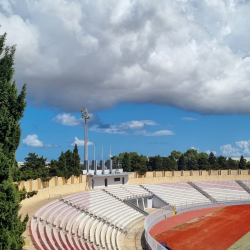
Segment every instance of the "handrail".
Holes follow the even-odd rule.
[[[146,243],[148,248],[146,249],[157,250],[165,250],[166,248],[164,247],[153,238],[149,233],[150,229],[160,221],[168,217],[172,216],[172,211],[169,211],[169,206],[165,206],[161,208],[160,208],[149,214],[146,218],[144,222],[145,234]],[[241,205],[246,204],[250,204],[250,198],[248,199],[240,197],[232,197],[232,199],[221,199],[217,200],[217,203],[205,202],[193,202],[190,204],[185,203],[183,204],[178,205],[177,208],[176,212],[179,214],[188,211],[204,208],[222,206]]]

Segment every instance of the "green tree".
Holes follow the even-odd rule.
[[[213,152],[210,152],[209,156],[208,157],[208,161],[211,167],[211,169],[215,168],[213,166],[216,164],[217,160],[216,162],[216,157]]]
[[[186,159],[187,164],[186,162],[186,168],[189,170],[197,170],[199,169],[198,164],[198,157],[199,155],[197,150],[195,149],[189,149],[184,153],[184,157],[185,156],[187,160]]]
[[[174,157],[176,161],[178,161],[182,154],[181,151],[178,151],[174,150],[170,153],[172,154],[170,155]]]
[[[200,154],[199,152],[198,159],[198,163],[199,169],[204,170],[209,170],[210,166],[209,162],[208,161],[208,155],[206,153],[202,152]]]
[[[162,157],[159,155],[155,156],[149,157],[149,165],[153,171],[160,171],[164,170],[164,168],[162,164]]]
[[[14,73],[14,64],[15,46],[10,47],[6,46],[5,47],[6,33],[0,37],[0,250],[21,250],[24,243],[22,234],[25,230],[28,219],[27,215],[22,222],[22,220],[18,213],[20,209],[20,196],[21,192],[19,192],[18,187],[13,184],[13,168],[16,164],[15,152],[19,146],[21,135],[21,130],[19,121],[23,117],[23,113],[26,106],[25,98],[26,94],[26,85],[23,86],[19,95],[15,82],[12,82],[12,78]]]
[[[178,165],[178,169],[179,171],[184,170],[186,170],[186,166],[187,158],[183,155],[185,154],[181,154],[181,156],[179,158]]]
[[[50,180],[51,178],[50,174],[49,169],[46,165],[46,162],[47,158],[41,157],[37,157],[39,156],[34,153],[30,153],[29,152],[28,157],[25,158],[25,161],[23,165],[20,169],[21,173],[21,178],[22,180],[35,179],[39,178],[44,182],[46,182]]]
[[[122,167],[124,172],[131,172],[131,161],[130,154],[128,154],[127,151],[124,155],[122,162]]]
[[[78,148],[76,143],[75,145],[72,156],[72,161],[73,171],[73,175],[77,176],[79,177],[81,173],[80,158],[78,151]]]
[[[222,170],[228,169],[227,161],[226,157],[222,156],[219,156],[217,159],[218,164],[220,165],[220,169],[224,169]]]
[[[240,158],[239,164],[238,165],[239,169],[246,169],[246,164],[247,166],[246,162],[246,159],[244,159],[243,154]]]
[[[65,179],[69,179],[71,175],[71,173],[68,169],[66,156],[64,152],[62,151],[60,156],[58,160],[58,166],[62,175],[60,176],[67,178]]]
[[[227,164],[229,169],[235,169],[233,170],[238,169],[238,163],[235,159],[234,161],[230,156],[227,160]]]

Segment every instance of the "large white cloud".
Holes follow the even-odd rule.
[[[196,0],[192,1],[166,0],[155,1],[147,0],[125,0],[121,1],[109,0],[103,1],[53,0],[24,1],[12,0],[6,0],[0,2],[0,23],[2,27],[0,31],[8,33],[8,44],[17,44],[16,63],[16,72],[15,77],[19,86],[25,82],[28,82],[28,97],[34,100],[36,104],[45,103],[52,107],[59,107],[66,112],[78,112],[84,106],[94,110],[112,108],[117,102],[149,103],[174,106],[187,110],[191,110],[202,113],[235,113],[250,114],[250,107],[250,36],[248,30],[248,17],[250,10],[250,2],[233,0],[227,1],[214,1]]]
[[[23,144],[27,145],[25,146],[34,147],[40,148],[45,147],[59,147],[56,145],[48,144],[44,144],[43,142],[38,139],[38,135],[34,134],[30,134],[32,135],[27,135],[26,138],[22,140]]]
[[[230,144],[224,145],[220,147],[221,150],[224,155],[229,156],[233,156],[250,155],[250,140],[246,141],[237,141],[236,143],[236,147],[234,147]]]

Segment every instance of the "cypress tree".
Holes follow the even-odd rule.
[[[79,156],[77,144],[76,143],[73,151],[72,161],[73,165],[74,172],[73,170],[73,173],[74,175],[79,177],[81,173],[80,160],[80,156]]]
[[[20,193],[17,187],[13,183],[13,176],[12,178],[13,169],[16,165],[15,152],[20,144],[21,130],[19,120],[23,117],[23,113],[26,106],[25,98],[26,94],[26,85],[24,85],[19,95],[15,82],[12,82],[12,78],[14,73],[14,64],[15,46],[10,47],[5,45],[6,37],[6,33],[0,37],[0,250],[21,250],[24,242],[22,235],[26,228],[26,224],[28,220],[28,216],[22,221],[21,216],[17,215],[20,209]]]

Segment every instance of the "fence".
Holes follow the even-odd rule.
[[[158,250],[166,250],[166,248],[164,247],[153,238],[149,233],[150,229],[159,222],[164,219],[168,217],[172,216],[173,212],[169,210],[169,206],[166,206],[153,212],[147,216],[144,223],[145,231],[145,236],[147,247],[147,249]],[[179,214],[185,212],[204,208],[222,206],[241,205],[246,204],[250,204],[250,197],[249,199],[238,197],[232,197],[232,199],[219,199],[221,200],[215,203],[199,202],[188,203],[178,205],[176,211]]]

